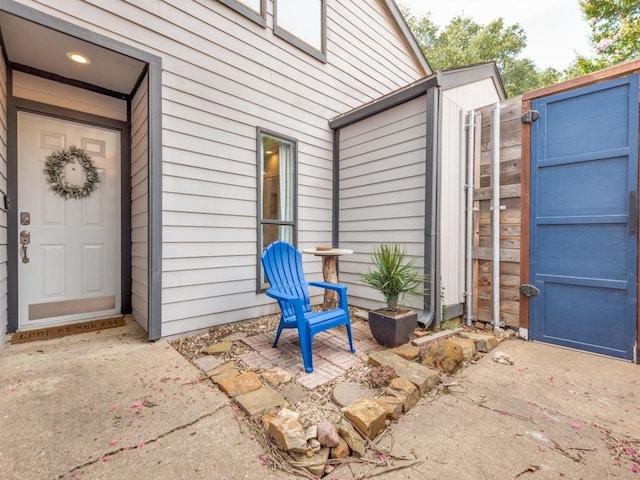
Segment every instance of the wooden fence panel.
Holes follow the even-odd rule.
[[[521,213],[521,140],[522,125],[520,120],[522,97],[517,97],[503,102],[500,114],[500,203],[504,208],[500,213],[500,320],[510,327],[518,327],[520,323],[520,295],[518,289],[520,281]],[[492,115],[493,105],[480,110],[480,140],[476,150],[476,164],[474,168],[474,225],[473,248],[473,306],[477,321],[492,322],[492,264],[493,260],[492,241],[492,216],[491,207],[493,192],[491,181],[493,150],[492,139]]]

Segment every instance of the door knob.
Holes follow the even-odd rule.
[[[24,230],[20,232],[20,242],[22,246],[23,255],[22,258],[22,262],[25,263],[29,263],[29,258],[27,254],[27,246],[30,242],[30,232]]]

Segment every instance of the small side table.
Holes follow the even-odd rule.
[[[336,248],[332,248],[328,250],[318,250],[316,247],[311,249],[302,249],[303,253],[311,254],[322,257],[323,277],[325,282],[338,283],[337,261],[337,257],[344,255],[353,254],[352,250]],[[337,292],[330,290],[325,290],[323,306],[323,310],[329,310],[337,308],[338,304],[338,297]]]

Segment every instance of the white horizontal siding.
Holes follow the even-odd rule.
[[[162,286],[162,336],[170,335],[273,312],[274,302],[255,291],[257,266],[256,171],[256,127],[264,128],[298,140],[299,248],[331,243],[333,135],[327,124],[330,119],[416,80],[423,74],[379,1],[338,0],[327,3],[327,63],[320,62],[273,34],[273,1],[267,1],[267,28],[263,28],[215,0],[158,0],[151,2],[112,0],[106,5],[102,0],[68,0],[64,2],[20,0],[26,4],[96,32],[150,52],[162,58],[163,192],[163,275],[173,283]],[[145,213],[146,191],[139,186],[147,172],[141,167],[133,173],[133,208],[136,215]],[[228,257],[238,260],[233,266],[205,268],[197,285],[192,284],[191,273]],[[321,278],[320,262],[313,256],[304,256],[305,266],[313,279]],[[235,269],[231,283],[214,272],[215,268]],[[143,291],[142,271],[135,267],[134,290]],[[140,257],[134,262],[137,267],[146,253],[143,242],[133,246]],[[178,219],[183,215],[195,223]],[[204,297],[203,284],[208,290],[208,297]]]
[[[354,254],[340,258],[340,282],[348,285],[350,303],[368,308],[381,307],[383,299],[377,292],[361,284],[359,276],[372,266],[370,256],[376,246],[382,243],[400,244],[419,266],[423,264],[424,242],[426,131],[426,95],[341,129],[340,134],[340,247],[353,250]],[[404,303],[417,307],[422,307],[422,299],[406,298]]]

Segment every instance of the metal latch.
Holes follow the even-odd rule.
[[[534,110],[530,110],[521,116],[521,122],[527,124],[531,124],[538,120],[540,115],[538,111]]]
[[[538,288],[531,284],[524,284],[519,287],[519,289],[520,293],[528,297],[533,297],[539,295],[540,291]]]

